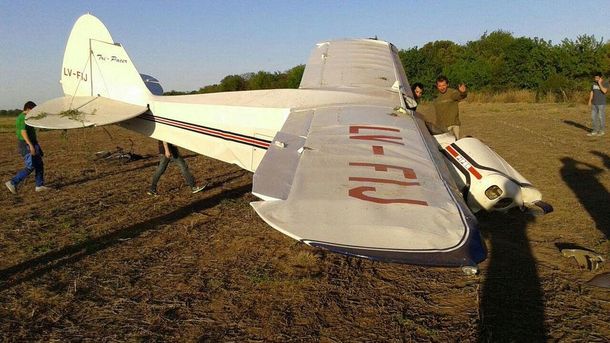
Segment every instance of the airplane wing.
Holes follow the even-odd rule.
[[[438,151],[422,130],[424,124],[413,117],[405,118],[391,116],[393,108],[359,106],[355,107],[343,106],[293,112],[273,141],[254,177],[253,193],[266,200],[252,203],[258,214],[270,225],[285,234],[310,245],[345,254],[382,260],[425,265],[463,266],[476,264],[485,258],[485,251],[479,236],[476,220],[462,199],[446,168]]]
[[[351,40],[320,43],[314,50],[306,67],[300,89],[349,90],[371,95],[383,89],[391,95],[380,95],[376,106],[340,104],[293,110],[273,140],[254,176],[253,193],[264,200],[251,203],[259,215],[270,225],[284,234],[310,245],[345,254],[380,260],[423,265],[472,266],[483,260],[486,254],[474,216],[468,208],[449,173],[436,143],[428,132],[423,121],[413,113],[397,115],[397,107],[401,106],[399,89],[408,84],[395,49],[390,43],[370,40]]]

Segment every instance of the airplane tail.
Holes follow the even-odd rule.
[[[48,101],[34,108],[25,119],[28,125],[41,128],[56,129],[64,129],[111,124],[135,117],[147,111],[147,106],[153,96],[124,49],[119,43],[115,43],[104,24],[97,18],[86,13],[77,20],[70,34],[66,47],[62,66],[61,83],[65,96]]]
[[[141,77],[125,50],[119,43],[115,43],[105,25],[98,18],[86,13],[77,20],[72,30],[67,43],[63,61],[61,80],[63,91],[66,96],[100,96],[137,105],[146,105],[150,98],[151,94],[144,83]]]

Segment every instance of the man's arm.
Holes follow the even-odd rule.
[[[590,97],[589,95],[588,105],[590,106],[592,103],[593,95],[593,91],[590,91]]]
[[[20,132],[22,137],[23,137],[28,146],[30,151],[30,155],[34,156],[35,155],[36,155],[35,147],[34,146],[29,138],[29,137],[26,130],[21,130]]]
[[[458,101],[460,101],[466,98],[467,96],[467,90],[466,85],[462,83],[458,87],[458,91],[453,94],[453,100]]]
[[[609,84],[602,79],[600,79],[598,83],[601,91],[604,94],[606,94],[608,90],[605,86],[604,88],[604,84]]]

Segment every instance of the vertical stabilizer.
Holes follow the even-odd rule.
[[[126,52],[120,44],[114,42],[107,29],[101,21],[93,15],[85,14],[78,19],[72,30],[67,43],[63,63],[61,81],[65,96],[101,96],[138,105],[146,105],[151,95]]]

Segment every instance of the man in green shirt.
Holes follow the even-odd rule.
[[[439,128],[448,132],[450,132],[458,139],[460,138],[459,134],[460,126],[458,102],[466,98],[467,94],[467,90],[465,84],[460,84],[457,90],[448,88],[448,80],[446,76],[441,75],[436,80],[436,87],[439,93],[439,94],[433,102],[436,114],[436,123]]]
[[[19,171],[15,177],[4,183],[11,193],[16,194],[18,184],[26,178],[30,174],[35,170],[35,180],[36,186],[35,188],[36,192],[50,190],[44,184],[44,175],[43,152],[38,143],[35,128],[28,126],[25,122],[25,118],[28,112],[36,106],[35,102],[29,101],[24,105],[24,111],[17,117],[16,124],[16,134],[18,141],[18,149],[24,160],[25,168]]]

